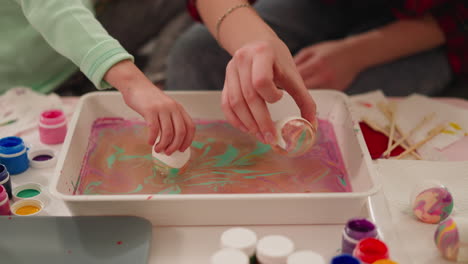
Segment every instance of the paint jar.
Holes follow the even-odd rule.
[[[283,264],[287,263],[287,259],[294,251],[294,243],[288,238],[283,236],[277,235],[272,235],[264,237],[258,241],[256,249],[256,254],[258,262],[262,264]]]
[[[299,251],[295,252],[288,257],[287,260],[287,264],[311,264],[309,263],[318,264],[326,264],[325,260],[322,256],[317,253],[313,251],[307,250],[302,250],[304,251]]]
[[[468,219],[459,217],[452,217],[454,218],[449,218],[439,224],[437,228],[434,236],[434,240],[437,247],[440,253],[445,259],[456,262],[460,262],[464,263],[468,262]]]
[[[424,181],[414,187],[410,202],[414,216],[419,220],[425,223],[437,224],[449,217],[453,210],[454,204],[453,198],[449,190],[439,182],[430,180],[431,181]]]
[[[65,115],[62,110],[52,109],[53,110],[48,110],[41,113],[39,124],[39,129],[40,141],[45,144],[51,145],[63,143],[67,132],[67,128],[66,119]]]
[[[272,149],[278,153],[292,158],[301,156],[305,154],[311,150],[316,141],[317,126],[316,124],[312,124],[307,120],[300,117],[290,117],[280,120],[275,123],[277,138],[277,144],[272,146]]]
[[[341,255],[336,256],[331,260],[331,264],[360,264],[360,262],[358,259],[351,255],[347,254],[343,254]]]
[[[0,163],[4,164],[8,171],[12,175],[19,174],[27,170],[29,166],[29,162],[27,154],[27,149],[22,139],[18,137],[7,137],[0,139]]]
[[[36,183],[27,183],[15,187],[13,190],[13,197],[14,201],[17,201],[27,199],[31,199],[31,198],[40,200],[45,204],[47,201],[44,197],[43,193],[44,189],[40,184]]]
[[[235,228],[231,228],[227,230],[221,235],[220,242],[222,248],[230,248],[237,249],[243,252],[248,255],[250,259],[250,263],[252,264],[257,262],[255,254],[255,250],[257,242],[257,236],[255,232],[251,230],[246,228],[237,227]]]
[[[211,258],[210,264],[247,264],[249,263],[249,259],[247,255],[243,252],[239,250],[230,248],[227,248],[217,251]]]
[[[29,162],[31,167],[34,168],[50,168],[55,166],[56,162],[56,157],[55,152],[51,149],[39,149],[35,150],[30,150],[28,154]]]
[[[385,243],[377,239],[373,238],[367,238],[358,242],[353,252],[353,256],[354,256],[360,260],[365,264],[371,264],[378,260],[385,259],[389,259],[389,253],[388,248]]]
[[[364,218],[353,218],[347,222],[342,234],[342,254],[352,254],[354,249],[359,241],[365,238],[377,238],[378,234],[375,224],[368,220]]]
[[[0,185],[3,185],[5,188],[8,195],[9,199],[12,199],[12,190],[11,179],[8,171],[6,167],[2,164],[0,164]]]
[[[44,205],[42,201],[35,199],[26,199],[15,202],[11,207],[11,211],[13,215],[20,216],[31,216],[44,215]]]
[[[8,195],[6,190],[5,187],[2,186],[4,185],[0,185],[0,215],[9,215],[13,214],[11,212]]]
[[[383,260],[379,260],[371,264],[397,264],[399,263],[386,259],[381,259]]]

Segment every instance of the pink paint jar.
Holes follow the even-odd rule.
[[[66,118],[62,110],[54,109],[50,110],[44,111],[41,115],[39,123],[39,127],[40,141],[45,144],[51,145],[63,143],[67,132]]]
[[[10,207],[8,194],[5,188],[1,184],[0,187],[0,215],[12,215]]]

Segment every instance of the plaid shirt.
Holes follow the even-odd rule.
[[[446,40],[445,44],[448,58],[450,62],[453,72],[458,75],[468,78],[468,0],[388,0],[388,3],[392,6],[392,10],[396,17],[401,19],[418,17],[429,13],[433,15],[445,35]],[[187,5],[188,11],[195,20],[201,21],[195,4],[196,0],[188,0]],[[331,3],[337,0],[322,0]],[[250,4],[256,0],[249,0]]]

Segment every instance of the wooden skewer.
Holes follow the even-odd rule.
[[[429,131],[428,136],[424,139],[418,142],[412,146],[407,150],[399,155],[396,159],[400,159],[404,157],[412,151],[420,147],[429,141],[433,138],[441,133],[447,126],[444,124],[436,127]]]
[[[388,156],[391,152],[394,149],[398,146],[402,144],[408,138],[411,136],[418,130],[430,121],[435,117],[435,113],[434,112],[426,116],[419,122],[417,126],[413,128],[410,132],[402,137],[388,149],[383,153],[383,156]]]
[[[366,124],[374,130],[383,134],[388,137],[389,137],[389,134],[387,130],[381,127],[377,124],[366,117],[364,117],[363,120]],[[412,155],[417,159],[422,161],[422,157],[417,153],[414,150],[409,153]],[[406,150],[410,148],[409,147],[406,143],[403,142],[399,145]]]
[[[390,118],[390,133],[387,146],[387,151],[391,148],[394,138],[395,131],[396,113],[396,107],[394,103],[391,103],[387,108]]]
[[[383,101],[379,102],[378,101],[377,105],[379,109],[387,118],[390,123],[391,121],[391,109],[389,109],[388,105]],[[406,138],[404,141],[405,145],[401,145],[406,147],[409,148],[410,142],[406,139],[408,138],[398,125],[399,124],[395,124],[396,131],[400,134],[400,137],[404,137]],[[422,160],[422,157],[415,151],[414,151],[410,153],[418,159]],[[389,137],[389,134],[387,134],[387,137]]]

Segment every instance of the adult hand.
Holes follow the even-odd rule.
[[[343,40],[324,42],[304,48],[299,53],[295,55],[294,60],[307,88],[310,89],[331,89],[343,91],[350,85],[362,69],[359,65],[359,58],[354,57],[360,53],[355,52],[352,46],[348,44]]]
[[[272,144],[276,143],[276,133],[274,125],[267,107],[267,103],[274,103],[281,99],[283,93],[278,87],[282,88],[291,95],[297,104],[303,117],[311,122],[315,123],[316,106],[297,71],[292,57],[287,47],[277,38],[276,40],[252,42],[237,50],[227,66],[225,82],[222,94],[222,102],[223,110],[228,121],[242,131],[254,135],[262,142]]]

